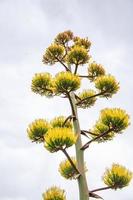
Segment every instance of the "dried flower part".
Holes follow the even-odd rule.
[[[74,37],[73,42],[74,40],[75,45],[78,46],[85,48],[87,50],[89,50],[91,45],[91,42],[87,39],[89,38],[86,38]]]
[[[94,90],[83,90],[82,92],[78,94],[78,97],[81,99],[77,99],[77,103],[81,101],[82,102],[78,104],[78,107],[86,109],[84,108],[86,108],[90,107],[94,105],[96,101],[96,97],[94,95],[96,94]],[[81,100],[86,99],[83,101]]]
[[[51,73],[36,73],[32,80],[32,83],[31,88],[33,92],[41,95],[42,96],[44,95],[48,97],[52,97],[54,93],[54,88],[52,78],[53,77],[49,74]]]
[[[62,176],[67,179],[73,180],[71,179],[77,179],[79,175],[79,174],[74,168],[71,164],[67,158],[66,160],[62,161],[59,166],[59,171],[61,175]],[[76,157],[75,159],[75,157],[71,157],[71,159],[76,167],[77,167]],[[85,171],[87,171],[86,165],[85,167]]]
[[[113,128],[113,131],[117,133],[119,133],[128,127],[130,123],[129,122],[129,116],[126,112],[126,111],[119,108],[105,108],[107,109],[103,109],[101,112],[100,120],[103,124],[107,126],[111,129]]]
[[[95,81],[97,77],[98,78],[100,76],[105,75],[105,70],[101,64],[97,64],[96,62],[93,62],[89,65],[88,70],[88,77],[90,81]]]
[[[64,55],[64,49],[61,45],[55,44],[53,44],[47,48],[45,54],[44,53],[42,62],[45,64],[49,64],[52,65],[59,61],[60,60],[62,60]]]
[[[55,186],[54,186],[50,188],[43,194],[43,200],[66,200],[65,191]]]
[[[112,97],[113,94],[116,94],[119,89],[119,83],[115,80],[114,76],[109,75],[106,75],[98,77],[95,81],[95,86],[99,91],[100,92],[104,93],[100,96],[103,97]]]
[[[27,131],[29,137],[33,142],[37,142],[41,143],[39,142],[44,142],[44,137],[48,130],[49,130],[50,126],[51,125],[47,122],[48,121],[43,119],[39,119],[37,120],[36,120],[33,122],[28,126]]]
[[[70,72],[62,72],[58,73],[55,77],[55,84],[56,92],[60,94],[61,93],[65,93],[65,94],[71,91],[73,91],[77,90],[80,86],[80,78],[76,75],[75,75]]]
[[[70,128],[54,128],[49,130],[48,130],[47,134],[45,136],[45,148],[52,153],[55,152],[59,151],[59,150],[67,148],[71,146],[76,143],[77,137],[74,133]]]
[[[63,128],[61,127],[68,128],[72,129],[72,122],[69,120],[66,121],[66,123],[64,123],[66,119],[66,117],[62,116],[58,116],[60,117],[56,117],[52,120],[51,121],[51,126],[54,128],[58,128],[56,127]]]
[[[114,131],[109,131],[109,127],[102,123],[103,122],[97,121],[97,122],[94,126],[92,130],[89,131],[93,133],[96,135],[89,135],[93,138],[92,139],[96,138],[96,137],[101,135],[102,134],[106,132],[108,132],[108,133],[101,137],[96,140],[98,143],[103,142],[110,140],[112,140],[113,139],[115,135],[114,136]]]
[[[68,53],[66,60],[67,60],[68,64],[81,65],[86,64],[89,60],[90,56],[88,54],[87,50],[85,48],[78,46],[74,46]]]
[[[106,170],[103,176],[103,180],[106,185],[112,187],[112,189],[118,189],[118,188],[120,189],[124,187],[128,186],[133,176],[133,173],[127,169],[123,166],[118,164],[113,164],[111,168],[112,169],[106,169]]]
[[[72,33],[69,29],[68,31],[64,31],[64,32],[58,34],[55,39],[55,43],[61,45],[65,46],[66,44],[67,43],[73,39],[73,31]]]

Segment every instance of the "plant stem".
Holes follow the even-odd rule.
[[[88,148],[91,143],[102,137],[106,135],[115,129],[112,128],[102,133],[88,142],[80,149],[83,150],[84,150]]]
[[[69,99],[72,111],[72,113],[75,117],[76,115],[76,119],[73,119],[73,122],[75,134],[79,135],[78,136],[78,138],[75,146],[76,150],[76,154],[77,166],[79,171],[81,175],[78,178],[79,194],[79,199],[82,200],[89,200],[89,193],[87,183],[85,172],[84,161],[84,151],[81,151],[82,143],[81,138],[81,134],[79,133],[81,133],[78,117],[76,102],[74,93],[72,91],[69,95]]]
[[[90,193],[91,193],[104,190],[111,189],[112,189],[112,186],[108,186],[106,187],[98,188],[90,191]]]
[[[96,94],[85,98],[81,100],[77,103],[75,104],[78,105],[79,105],[85,101],[92,98],[102,95],[106,93],[106,91],[102,91],[102,92]]]
[[[62,149],[62,151],[65,155],[69,161],[70,163],[77,173],[77,175],[78,173],[80,177],[80,173],[73,162],[71,158],[65,149]]]

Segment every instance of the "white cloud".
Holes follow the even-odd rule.
[[[59,98],[48,100],[32,93],[30,89],[31,80],[34,73],[47,70],[55,74],[56,70],[54,66],[50,67],[44,66],[41,61],[44,50],[58,32],[70,29],[77,34],[90,37],[92,41],[92,48],[91,53],[94,59],[102,64],[106,67],[107,71],[115,75],[120,82],[121,86],[120,92],[110,100],[99,99],[95,107],[88,110],[79,110],[79,114],[82,128],[90,128],[95,122],[99,115],[99,111],[105,107],[121,107],[127,110],[131,115],[133,114],[132,105],[133,97],[132,92],[132,75],[133,71],[132,66],[133,65],[132,58],[133,47],[131,43],[132,33],[133,29],[131,25],[132,13],[132,4],[131,0],[123,1],[118,0],[116,4],[111,1],[104,1],[102,3],[97,0],[91,1],[71,0],[73,1],[49,0],[44,0],[34,1],[36,0],[12,1],[6,0],[0,2],[0,24],[1,28],[0,47],[0,89],[1,93],[0,104],[1,115],[0,116],[0,135],[1,139],[0,144],[0,175],[1,179],[0,188],[0,200],[35,200],[41,198],[42,192],[50,186],[56,184],[67,190],[68,199],[73,199],[78,198],[77,185],[75,182],[67,182],[57,173],[59,161],[65,157],[61,153],[50,154],[44,150],[42,146],[33,144],[28,140],[26,132],[27,125],[35,119],[44,117],[50,119],[57,115],[63,114],[68,115],[70,111],[67,101]],[[93,145],[86,152],[86,159],[89,167],[88,174],[88,182],[90,187],[98,187],[102,185],[101,176],[105,168],[109,166],[112,162],[119,162],[124,165],[133,170],[131,158],[133,152],[132,145],[132,125],[123,134],[119,136],[112,142],[102,145]],[[132,200],[132,184],[121,191],[112,191],[100,193],[107,199]]]

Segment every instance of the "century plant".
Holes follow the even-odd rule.
[[[57,35],[51,45],[46,50],[44,53],[42,62],[46,65],[54,65],[57,63],[65,69],[53,76],[49,73],[45,72],[40,73],[36,73],[32,80],[31,88],[34,93],[50,98],[58,96],[68,99],[71,109],[71,114],[68,116],[57,116],[53,119],[49,121],[46,119],[37,119],[28,126],[27,131],[28,135],[32,142],[40,143],[44,143],[44,148],[52,153],[62,151],[67,158],[61,162],[59,166],[59,173],[66,179],[78,181],[79,193],[79,200],[87,200],[91,197],[96,198],[102,198],[95,192],[108,189],[120,189],[128,185],[132,178],[132,172],[131,172],[123,166],[116,163],[114,163],[110,169],[106,169],[102,179],[107,186],[91,190],[88,187],[86,175],[87,168],[84,159],[84,151],[90,147],[91,143],[95,142],[99,143],[108,141],[113,139],[118,134],[120,134],[130,125],[129,116],[124,109],[118,108],[106,108],[101,110],[99,118],[90,130],[81,130],[77,109],[80,108],[84,109],[93,107],[98,97],[108,99],[118,92],[120,85],[113,75],[107,73],[102,65],[94,62],[90,53],[91,42],[86,38],[81,38],[76,36],[70,31],[65,31]],[[52,186],[43,193],[43,200],[66,200],[65,191],[55,186]],[[87,79],[93,85],[95,89],[87,88],[89,89],[81,89],[81,83],[83,79]],[[70,156],[67,151],[67,148],[75,145],[75,156]],[[88,70],[86,74],[79,74],[78,69],[83,67]],[[84,144],[82,144],[82,137],[86,137],[88,141]]]

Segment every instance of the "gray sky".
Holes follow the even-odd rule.
[[[57,33],[70,29],[77,35],[86,37],[87,35],[92,42],[91,54],[97,62],[103,64],[108,72],[114,75],[120,83],[121,89],[112,99],[107,100],[103,99],[99,99],[93,108],[86,110],[79,110],[79,114],[81,122],[81,127],[88,129],[92,127],[99,115],[99,111],[106,107],[120,107],[127,110],[131,117],[132,122],[133,110],[132,108],[133,96],[132,92],[133,88],[133,61],[132,57],[133,51],[133,45],[132,41],[133,31],[132,21],[133,15],[133,0],[73,0],[69,1],[57,0],[0,0],[0,26],[1,30],[0,45],[0,109],[1,113],[0,118],[0,194],[0,200],[34,200],[41,199],[41,195],[44,190],[53,185],[57,185],[66,190],[68,200],[73,199],[78,200],[78,194],[77,183],[74,181],[69,182],[60,177],[58,170],[59,163],[64,157],[61,153],[51,154],[46,151],[42,145],[37,145],[30,142],[26,132],[27,125],[36,119],[41,118],[51,119],[55,116],[62,115],[68,115],[70,112],[69,103],[59,98],[48,100],[32,93],[30,89],[31,80],[34,73],[46,71],[56,73],[60,68],[56,66],[44,66],[41,61],[44,50],[50,44]],[[104,186],[101,177],[106,167],[108,167],[114,162],[122,164],[133,171],[133,165],[132,158],[133,150],[132,146],[133,138],[133,128],[132,124],[122,135],[118,136],[111,142],[104,144],[93,144],[90,149],[85,152],[86,161],[88,166],[87,180],[91,189]],[[111,191],[99,192],[105,200],[133,200],[133,185],[131,182],[130,186],[120,191]],[[68,151],[74,155],[73,148]]]

